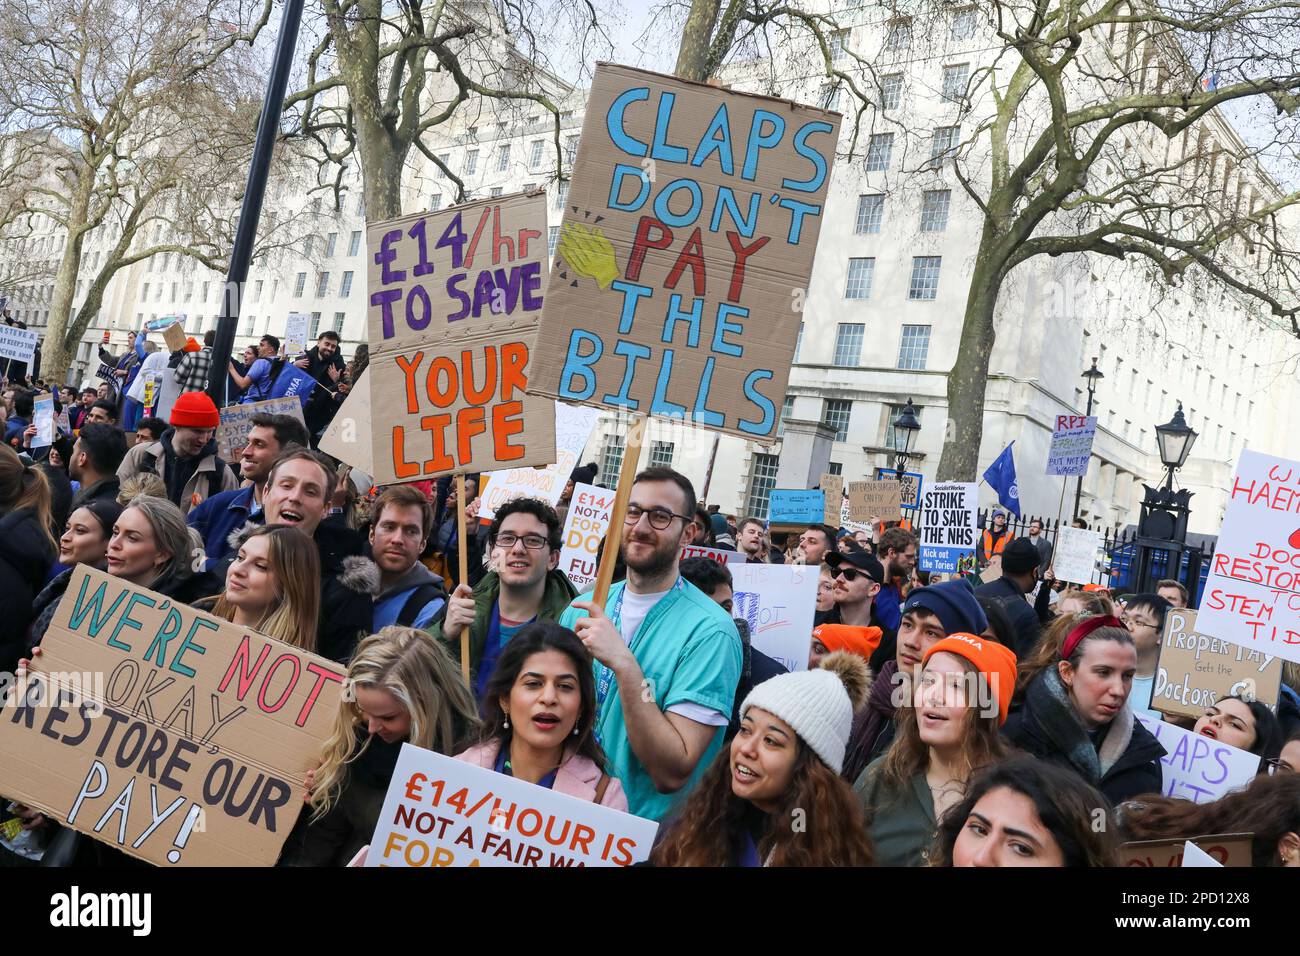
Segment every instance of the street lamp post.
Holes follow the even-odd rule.
[[[1158,550],[1168,555],[1163,576],[1179,578],[1186,537],[1192,492],[1186,489],[1173,490],[1174,473],[1184,465],[1199,434],[1186,424],[1180,401],[1170,422],[1156,427],[1157,444],[1162,464],[1166,470],[1165,482],[1158,489],[1145,484],[1138,527],[1137,543],[1139,551],[1134,585],[1140,593],[1152,590],[1151,585],[1157,576],[1154,572],[1153,553]],[[1194,592],[1195,580],[1186,582]]]
[[[1088,398],[1085,416],[1091,416],[1093,411],[1095,390],[1097,381],[1104,378],[1104,374],[1097,368],[1097,358],[1093,357],[1090,369],[1083,371],[1082,376],[1087,380],[1087,392]],[[1082,480],[1083,475],[1079,475],[1076,480],[1076,491],[1073,512],[1073,518],[1077,520],[1079,516]]]
[[[918,433],[921,427],[916,415],[916,410],[910,397],[898,418],[894,422],[892,439],[895,456],[894,465],[897,479],[901,482]]]

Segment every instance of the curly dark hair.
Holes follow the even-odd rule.
[[[801,740],[796,741],[798,752],[790,783],[781,805],[769,816],[773,824],[757,845],[758,857],[770,866],[871,866],[875,854],[866,830],[861,805],[849,785]],[[744,817],[753,805],[732,793],[730,749],[724,747],[701,779],[680,814],[652,853],[651,862],[660,866],[733,866],[741,853]],[[807,830],[798,832],[788,823],[802,810]]]

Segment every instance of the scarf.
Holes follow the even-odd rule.
[[[1030,683],[1026,696],[1026,704],[1034,719],[1054,748],[1065,756],[1074,768],[1094,786],[1098,786],[1128,748],[1133,736],[1134,716],[1127,703],[1106,727],[1100,748],[1095,748],[1087,731],[1077,716],[1068,697],[1068,692],[1055,667],[1049,667]]]

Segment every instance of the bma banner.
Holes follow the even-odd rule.
[[[648,858],[659,824],[478,766],[404,743],[366,857],[366,867],[469,867],[473,866],[584,867],[628,866]]]
[[[246,444],[253,417],[259,414],[287,414],[305,424],[301,403],[296,397],[291,396],[224,407],[219,410],[219,423],[216,433],[219,454],[223,461],[233,461]]]
[[[0,773],[7,797],[38,809],[53,820],[155,865],[219,866],[272,866],[301,811],[304,775],[318,765],[322,746],[336,720],[344,671],[330,661],[231,624],[81,564],[74,570],[26,685],[16,685],[0,713]]]
[[[973,568],[977,534],[976,521],[977,487],[975,483],[955,482],[935,482],[923,491],[921,501],[920,518],[919,565],[922,570],[933,572],[956,573]]]
[[[556,399],[678,419],[755,441],[775,437],[835,156],[840,116],[816,108],[601,62],[594,76],[557,247],[539,339],[548,346],[537,358],[531,388]]]
[[[410,482],[446,475],[550,464],[556,460],[553,403],[528,394],[547,259],[546,195],[536,190],[368,225],[370,371],[374,481],[378,484]]]
[[[1135,711],[1134,715],[1167,751],[1162,759],[1162,793],[1166,796],[1202,803],[1216,800],[1225,794],[1248,785],[1258,772],[1260,761],[1258,756],[1209,737],[1198,734],[1157,719],[1142,711]]]
[[[1097,416],[1058,415],[1056,421],[1047,461],[1046,474],[1058,476],[1081,476],[1087,474],[1096,428]]]
[[[1300,463],[1244,449],[1240,455],[1199,610],[1198,627],[1204,632],[1255,650],[1291,661],[1300,661]]]
[[[1277,657],[1202,633],[1198,629],[1198,611],[1176,608],[1167,612],[1151,706],[1155,710],[1174,716],[1198,718],[1221,698],[1243,693],[1276,710],[1280,689],[1282,661]]]
[[[817,566],[795,565],[744,564],[729,566],[733,581],[733,616],[748,623],[752,646],[778,661],[790,671],[807,669],[819,575]]]
[[[597,556],[601,541],[608,532],[616,491],[576,482],[566,517],[563,533],[563,541],[558,568],[581,593],[591,588],[596,580],[598,565]]]
[[[494,517],[496,508],[514,498],[524,496],[542,499],[554,507],[558,502],[573,470],[577,465],[600,413],[592,408],[555,402],[555,433],[556,461],[542,468],[531,467],[509,469],[484,475],[484,484],[479,488],[480,504],[478,515],[481,521],[489,521]]]

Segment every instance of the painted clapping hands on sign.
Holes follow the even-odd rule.
[[[620,275],[614,247],[597,226],[589,227],[566,219],[562,226],[557,245],[557,256],[570,266],[576,275],[593,279],[601,289],[606,289]],[[562,271],[558,276],[563,279],[568,277]],[[577,285],[578,281],[575,277],[570,284]],[[601,221],[598,215],[596,222]]]

